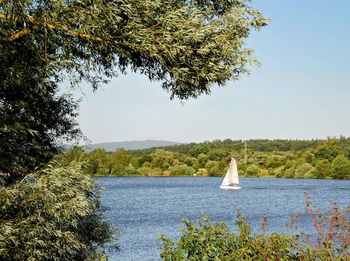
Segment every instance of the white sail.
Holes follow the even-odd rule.
[[[223,189],[240,189],[238,173],[236,160],[233,158],[232,157],[229,168],[220,187]]]

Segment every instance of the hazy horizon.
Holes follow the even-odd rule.
[[[342,136],[346,138],[350,138],[350,136],[338,135],[340,136],[330,136],[322,138],[314,138],[306,139],[294,138],[296,139],[290,138],[259,138],[245,139],[247,140],[241,139],[236,139],[226,138],[209,140],[195,141],[186,141],[166,140],[149,139],[139,140],[113,140],[105,142],[97,142],[95,143],[89,142],[81,144],[82,146],[89,145],[109,144],[112,143],[121,143],[138,142],[142,142],[149,141],[154,142],[152,141],[159,142],[171,142],[180,144],[201,143],[208,142],[212,142],[216,140],[220,140],[222,141],[228,139],[229,139],[233,141],[240,141],[261,140],[295,140],[293,141],[297,140],[301,141],[306,140],[325,140],[328,138],[335,138],[339,139]]]

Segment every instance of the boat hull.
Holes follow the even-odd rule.
[[[235,186],[225,185],[221,185],[220,187],[221,189],[230,190],[239,190],[242,188],[239,186]]]

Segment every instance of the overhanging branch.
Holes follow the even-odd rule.
[[[88,34],[86,34],[72,30],[64,26],[56,25],[49,23],[43,22],[39,22],[35,21],[33,17],[29,16],[28,17],[28,21],[36,27],[45,27],[56,30],[64,32],[74,37],[77,37],[82,39],[100,42],[103,40],[99,37],[92,36]],[[23,29],[17,32],[9,37],[9,40],[14,41],[30,33],[30,29],[28,28],[23,28]],[[7,20],[8,18],[7,16],[1,13],[0,14],[0,19],[4,19]]]

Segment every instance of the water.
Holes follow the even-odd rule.
[[[232,225],[238,208],[249,217],[249,223],[257,229],[261,223],[261,214],[266,213],[268,217],[268,231],[274,231],[287,232],[286,226],[290,221],[290,216],[298,212],[303,214],[298,224],[306,230],[312,230],[312,222],[305,214],[305,199],[304,192],[309,192],[313,205],[323,210],[331,210],[333,202],[338,202],[342,208],[350,204],[350,181],[330,180],[267,179],[241,178],[242,191],[230,191],[218,189],[223,178],[204,177],[101,177],[97,180],[106,188],[102,194],[102,203],[110,209],[106,214],[110,221],[122,231],[119,241],[121,251],[110,254],[109,260],[137,261],[160,260],[159,256],[161,243],[157,238],[158,234],[163,234],[174,239],[178,238],[180,234],[179,229],[182,225],[181,219],[187,218],[194,222],[204,213],[208,214],[215,221],[225,221]]]

